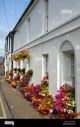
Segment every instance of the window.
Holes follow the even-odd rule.
[[[9,35],[8,38],[8,52],[9,50],[9,43],[10,39],[9,41]]]
[[[42,69],[43,73],[43,77],[47,76],[45,75],[48,74],[48,54],[44,54],[46,55],[43,55],[43,71]]]
[[[7,52],[8,50],[8,37],[7,39]]]
[[[45,30],[48,31],[48,0],[45,0]]]
[[[26,71],[28,71],[30,68],[30,60],[27,60],[27,67]]]
[[[11,61],[12,63],[12,70],[13,68],[13,61]]]
[[[74,65],[74,54],[75,53],[71,54],[71,71],[72,83],[74,87],[75,85],[75,78]]]
[[[5,41],[5,50],[7,53],[7,41]]]
[[[29,43],[30,35],[30,16],[28,19],[28,32],[27,39]]]
[[[20,61],[18,61],[17,64],[17,68],[20,68]]]
[[[14,36],[12,34],[11,41],[11,52],[13,52],[14,46]]]
[[[9,51],[10,49],[10,36],[9,38]]]

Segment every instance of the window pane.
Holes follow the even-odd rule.
[[[45,0],[45,21],[46,25],[45,23],[46,31],[48,31],[48,0]]]
[[[74,73],[74,65],[71,65],[71,74],[73,77]]]
[[[72,54],[71,57],[71,64],[74,64],[74,54]]]
[[[75,86],[75,78],[73,76],[72,81],[74,88]]]
[[[48,73],[48,55],[44,55],[43,58],[44,56],[44,66],[43,64],[44,68],[44,77],[46,74],[47,71]]]

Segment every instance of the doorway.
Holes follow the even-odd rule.
[[[60,54],[60,84],[64,84],[65,82],[73,86],[74,88],[75,86],[75,60],[74,49],[71,43],[67,41],[65,42],[61,45],[60,51],[61,49]]]

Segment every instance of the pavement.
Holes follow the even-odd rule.
[[[9,109],[5,99],[2,93],[1,88],[0,91],[0,119],[8,119],[6,118],[11,119],[12,119],[12,115]]]
[[[7,114],[9,114],[5,117],[9,118],[16,119],[48,119],[48,116],[43,117],[43,116],[33,109],[33,107],[30,102],[26,101],[24,97],[23,98],[22,94],[19,94],[21,93],[11,87],[10,84],[9,84],[4,80],[2,79],[0,82],[0,88],[3,98],[4,96],[3,100],[5,100],[4,103],[5,109],[7,110],[8,108]],[[5,103],[6,101],[6,105]],[[7,104],[7,108],[6,106]]]

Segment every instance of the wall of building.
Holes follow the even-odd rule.
[[[26,44],[27,44],[27,18],[22,25],[20,27],[16,33],[14,37],[14,41],[13,50],[13,52],[15,48],[15,50],[21,47]]]
[[[11,62],[11,53],[8,53],[5,58],[5,64],[6,68],[5,66],[5,70],[6,72],[9,68],[10,70],[12,65]]]
[[[42,58],[43,54],[48,54],[49,56],[49,61],[48,65],[49,69],[49,89],[52,94],[55,94],[57,89],[59,89],[63,82],[63,80],[65,80],[67,80],[68,74],[70,74],[70,72],[66,74],[67,68],[66,70],[64,65],[64,73],[65,75],[62,74],[62,72],[60,69],[62,64],[65,63],[67,67],[66,60],[67,56],[69,59],[69,55],[65,55],[64,59],[61,59],[61,54],[60,47],[63,43],[64,42],[68,41],[69,42],[73,45],[74,49],[75,57],[76,64],[75,62],[75,88],[77,92],[76,93],[77,111],[80,111],[80,107],[79,104],[80,100],[79,96],[80,90],[80,15],[72,19],[68,22],[57,28],[51,31],[40,38],[37,39],[28,44],[20,49],[21,45],[24,45],[24,43],[22,44],[20,40],[17,41],[15,40],[20,38],[20,36],[17,36],[17,33],[15,34],[14,39],[14,53],[16,53],[21,50],[25,49],[29,49],[31,55],[30,66],[30,67],[33,71],[33,76],[30,83],[34,83],[34,85],[42,83],[41,82],[43,70],[42,65]],[[49,29],[51,29],[52,23],[53,20],[49,16]],[[37,37],[37,34],[39,35],[38,33],[36,34],[33,30],[34,34],[34,38]],[[57,1],[57,5],[54,6],[57,7],[58,5],[59,0],[53,2],[55,2]],[[57,20],[55,20],[57,26],[59,24]],[[74,9],[76,5],[77,6],[79,5],[75,3],[74,5]],[[65,17],[64,20],[65,20],[69,19],[68,18],[69,16],[68,15],[67,19]],[[39,33],[42,30],[38,28],[40,26],[36,27],[40,30]],[[71,7],[70,5],[73,3],[70,4],[69,5],[69,10]],[[50,2],[49,5],[52,1],[52,0],[48,1]],[[24,42],[26,42],[25,38],[24,37]],[[62,6],[61,2],[60,4],[59,2],[60,6]],[[77,8],[77,13],[79,11]],[[53,10],[52,12],[57,12]],[[30,36],[33,38],[33,35]],[[63,77],[63,79],[62,81],[62,75]],[[64,4],[67,5],[67,3]],[[60,24],[62,22],[61,20]],[[72,2],[74,3],[75,1]],[[20,30],[23,31],[22,29]],[[66,7],[65,5],[64,7]],[[25,32],[21,32],[23,33]],[[18,48],[17,46],[18,44]],[[69,67],[68,69],[70,69]],[[41,2],[42,4],[42,1]],[[37,5],[38,7],[38,4]],[[75,9],[74,10],[76,11]],[[59,10],[58,11],[59,13]],[[17,49],[19,50],[16,50]]]
[[[13,49],[14,51],[19,48],[25,45],[30,42],[36,38],[40,37],[44,31],[44,25],[43,27],[44,23],[44,4],[43,0],[40,0],[30,13],[25,19],[24,21],[20,26],[17,32],[15,33],[14,38],[14,48]],[[30,35],[29,35],[28,34],[28,31],[29,27],[28,29],[29,25],[28,27],[29,23],[28,25],[28,20],[30,17]],[[30,37],[29,38],[28,40],[28,36]]]
[[[80,9],[79,4],[80,6],[80,1],[78,0],[74,1],[76,0],[49,0],[49,15],[48,13],[49,17],[49,21],[48,26],[49,26],[48,29],[50,30],[54,28],[60,24],[64,22],[77,14],[80,13]]]
[[[60,55],[61,51],[60,50],[60,46],[64,43],[62,42],[66,42],[66,40],[72,44],[74,48],[75,58],[76,63],[75,64],[75,73],[76,71],[75,79],[76,83],[75,84],[76,91],[79,91],[77,92],[76,93],[76,101],[78,104],[79,106],[80,99],[79,97],[80,81],[80,77],[79,79],[80,73],[80,61],[79,57],[80,53],[79,54],[80,50],[80,37],[79,32],[80,34],[80,29],[78,25],[78,28],[77,28],[73,30],[67,32],[69,33],[65,33],[58,36],[54,38],[49,39],[48,37],[50,36],[46,35],[45,36],[47,37],[44,37],[41,39],[34,41],[35,42],[30,45],[26,46],[25,47],[26,50],[27,46],[29,50],[31,55],[30,66],[30,67],[33,71],[33,76],[30,82],[30,83],[34,83],[34,85],[39,84],[41,83],[42,75],[42,55],[44,54],[48,54],[49,56],[49,64],[48,62],[49,70],[49,87],[50,93],[55,94],[57,89],[59,89],[63,82],[62,79],[61,75],[62,76],[63,76],[63,80],[67,80],[66,76],[67,77],[68,77],[70,72],[66,74],[67,73],[65,72],[70,70],[66,70],[64,66],[64,75],[63,75],[61,69],[60,71],[61,65],[61,64],[66,63],[66,58],[68,57],[69,59],[69,55],[67,55],[67,57],[64,57],[64,60],[62,60]],[[77,110],[80,111],[80,109],[78,105]],[[66,25],[62,28],[65,30]],[[21,50],[25,48],[23,48],[15,52],[17,52]],[[42,41],[44,40],[45,40],[43,44]],[[77,20],[74,21],[77,22]],[[50,34],[51,36],[53,35],[51,34]],[[68,25],[70,25],[69,23]],[[79,22],[79,19],[78,20]],[[73,23],[72,24],[73,26]],[[59,29],[60,31],[60,28]],[[55,35],[55,32],[54,33]],[[39,43],[41,44],[38,44]]]
[[[28,16],[27,16],[23,22],[19,27],[18,31],[15,33],[14,38],[14,51],[30,42],[37,38],[38,38],[45,33],[45,4],[44,0],[39,0]],[[80,7],[79,9],[80,1],[78,0],[72,0],[74,1],[70,0],[49,0],[48,9],[49,7],[48,14],[48,29],[49,31],[55,28],[61,24],[65,22],[70,19],[76,15],[80,13]],[[28,42],[28,19],[30,16],[30,34],[29,36],[30,38]]]

